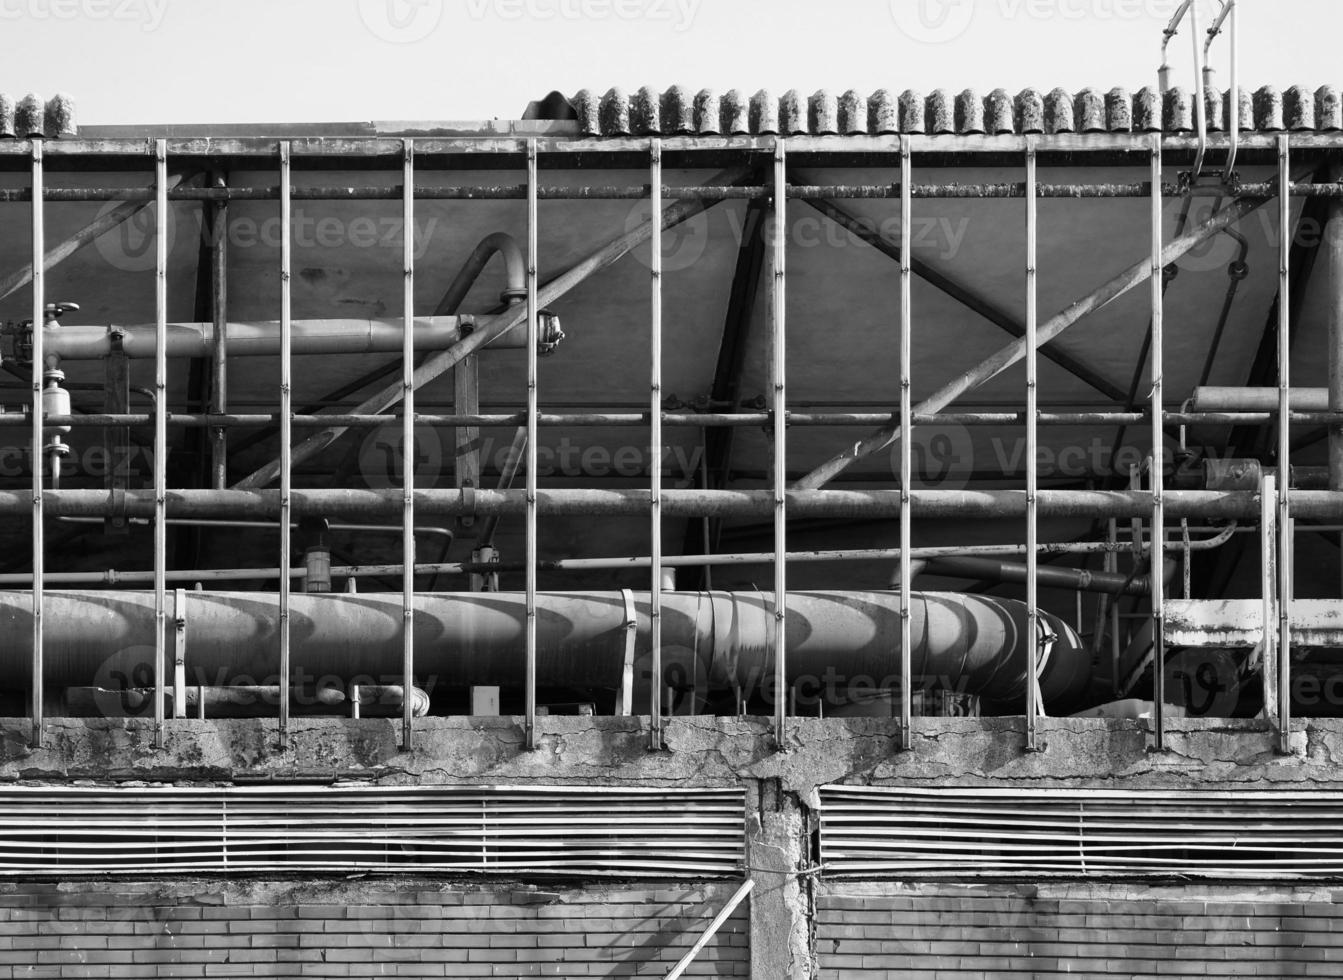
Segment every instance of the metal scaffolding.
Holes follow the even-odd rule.
[[[273,522],[280,538],[275,569],[218,570],[277,582],[280,747],[291,738],[291,584],[310,573],[293,565],[291,529],[305,518],[379,520],[400,525],[400,565],[342,566],[345,576],[401,575],[401,746],[414,749],[416,572],[475,572],[473,562],[418,562],[415,523],[429,518],[522,516],[525,545],[521,568],[525,592],[525,746],[538,748],[538,577],[541,570],[633,568],[648,569],[649,750],[665,750],[664,717],[671,708],[663,643],[664,572],[687,565],[753,561],[772,566],[770,657],[773,731],[778,748],[787,748],[790,707],[788,563],[817,560],[899,560],[898,725],[902,749],[915,737],[911,613],[916,562],[940,552],[913,546],[915,520],[986,518],[1024,521],[1024,574],[1027,627],[1024,746],[1044,749],[1039,720],[1045,710],[1038,684],[1055,638],[1040,607],[1041,557],[1062,546],[1041,541],[1041,520],[1064,517],[1140,521],[1131,545],[1143,553],[1147,577],[1121,576],[1116,559],[1096,579],[1117,597],[1142,588],[1150,605],[1154,748],[1164,749],[1167,520],[1268,521],[1264,494],[1272,494],[1273,554],[1264,553],[1262,650],[1283,752],[1290,748],[1293,519],[1343,519],[1343,493],[1292,488],[1290,429],[1298,425],[1341,425],[1343,411],[1298,411],[1290,387],[1290,304],[1278,302],[1276,404],[1251,411],[1166,410],[1162,270],[1271,200],[1278,202],[1280,297],[1288,295],[1292,197],[1343,197],[1339,184],[1294,183],[1288,136],[1275,139],[1276,178],[1217,190],[1226,201],[1206,220],[1166,241],[1162,211],[1166,197],[1207,190],[1163,181],[1163,159],[1171,141],[1154,136],[1069,142],[1067,153],[1142,154],[1151,173],[1139,183],[1040,183],[1041,156],[1056,149],[1045,136],[993,144],[1024,166],[1024,181],[992,184],[914,183],[916,156],[941,152],[937,143],[911,136],[860,140],[862,157],[899,173],[892,184],[789,183],[787,164],[798,156],[814,167],[828,146],[810,137],[773,137],[737,147],[750,165],[723,170],[698,187],[664,184],[667,156],[695,152],[694,141],[649,137],[586,153],[643,154],[647,184],[566,186],[539,182],[541,166],[562,165],[572,149],[548,140],[505,141],[525,163],[526,183],[482,186],[439,182],[442,159],[481,151],[451,140],[374,140],[336,152],[304,140],[224,144],[211,152],[278,168],[278,186],[242,188],[169,175],[169,161],[191,169],[211,161],[178,140],[154,140],[151,187],[46,187],[46,157],[88,163],[113,151],[88,145],[25,143],[31,186],[0,191],[0,201],[27,202],[31,218],[32,398],[29,416],[0,415],[0,428],[29,425],[33,466],[30,492],[0,491],[0,515],[32,520],[32,738],[41,745],[46,711],[43,656],[46,589],[46,521],[120,516],[153,524],[154,716],[156,743],[163,745],[170,681],[173,717],[183,716],[183,600],[170,606],[179,628],[170,663],[169,583],[183,580],[167,559],[168,525],[177,520],[221,519]],[[900,222],[898,260],[898,406],[891,412],[790,412],[787,385],[788,200],[898,200]],[[294,200],[400,200],[403,225],[399,379],[344,413],[310,414],[294,411],[291,274]],[[45,207],[53,202],[121,200],[120,221],[152,203],[155,216],[154,404],[151,412],[59,413],[45,397],[58,352],[47,328]],[[668,409],[663,366],[663,231],[731,199],[759,201],[771,218],[764,259],[770,396],[763,405]],[[1024,318],[1017,339],[918,403],[913,400],[913,199],[1021,199],[1024,205]],[[537,378],[545,307],[646,242],[649,250],[649,384],[646,410],[543,414]],[[484,318],[417,364],[415,203],[419,200],[523,200],[526,208],[526,299]],[[227,341],[224,209],[229,201],[279,201],[278,412],[228,413]],[[1066,329],[1145,282],[1151,291],[1151,386],[1146,406],[1132,411],[1050,412],[1040,410],[1039,353]],[[1042,323],[1038,308],[1039,200],[1082,198],[1144,199],[1150,208],[1150,254]],[[214,373],[207,411],[173,413],[169,407],[168,220],[172,201],[199,201],[214,214],[210,336]],[[1022,425],[1026,442],[1024,490],[916,490],[912,447],[917,426],[947,420],[970,426]],[[1278,475],[1254,490],[1168,488],[1161,454],[1169,426],[1271,424],[1276,431]],[[1151,427],[1144,487],[1121,490],[1041,490],[1040,426],[1139,423]],[[538,462],[541,428],[558,426],[647,426],[651,459],[647,490],[541,487]],[[525,432],[524,490],[417,487],[414,450],[416,425],[450,428],[515,425]],[[46,484],[47,435],[55,427],[113,428],[153,425],[153,489],[109,493]],[[770,469],[760,490],[666,488],[661,463],[668,427],[763,427],[770,445]],[[416,391],[510,331],[525,331],[526,403],[522,412],[418,413]],[[540,200],[646,200],[649,215],[547,283],[538,278]],[[294,470],[346,433],[382,425],[399,412],[401,485],[387,490],[295,489]],[[553,515],[631,516],[647,521],[649,554],[628,559],[540,559],[538,521]],[[773,551],[730,555],[663,555],[667,518],[711,516],[769,520]],[[899,520],[899,548],[789,552],[789,520],[823,517]],[[399,187],[296,187],[295,159],[327,165],[344,154],[400,164]],[[874,426],[876,430],[789,483],[788,428]],[[171,428],[208,428],[212,446],[208,486],[169,488],[167,461]],[[1026,369],[1023,411],[948,412],[949,405],[1020,361]],[[279,456],[226,489],[227,431],[278,428]],[[894,489],[838,490],[825,487],[854,462],[898,443],[899,486]],[[1116,554],[1126,546],[1113,535],[1070,552]],[[432,160],[433,180],[417,179],[417,161]],[[962,546],[949,555],[1002,553]],[[107,223],[101,219],[76,235],[85,239]],[[765,159],[773,165],[768,181],[758,176]],[[20,151],[5,143],[0,162]],[[293,430],[314,430],[296,445]]]

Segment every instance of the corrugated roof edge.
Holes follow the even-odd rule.
[[[30,93],[16,100],[0,91],[0,136],[23,139],[72,137],[77,135],[73,98],[64,94],[58,94],[45,102],[37,95]]]
[[[968,88],[956,96],[941,88],[926,96],[910,89],[896,95],[884,88],[866,97],[851,89],[840,96],[823,89],[808,97],[792,90],[777,98],[764,89],[748,98],[735,89],[721,95],[707,89],[695,93],[676,85],[662,93],[646,87],[628,96],[617,87],[600,96],[585,88],[568,100],[577,116],[580,133],[591,136],[698,135],[879,135],[883,134],[974,135],[1093,133],[1193,132],[1195,95],[1177,86],[1163,94],[1146,87],[1131,95],[1123,87],[1104,92],[1090,87],[1074,94],[1059,88],[1044,94],[1029,87],[1014,97],[1000,88],[983,97]],[[1238,116],[1241,131],[1343,131],[1343,105],[1337,88],[1326,85],[1313,92],[1296,85],[1281,93],[1269,85],[1252,92],[1239,89]],[[1229,130],[1230,92],[1205,91],[1206,120],[1210,133]]]

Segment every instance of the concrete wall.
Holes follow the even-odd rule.
[[[539,890],[535,887],[464,887],[430,879],[376,879],[290,882],[189,880],[14,885],[0,889],[0,977],[114,978],[207,977],[520,977],[545,976],[618,978],[665,974],[687,950],[734,889],[728,885],[632,887]],[[741,909],[698,956],[687,977],[748,976],[747,920]]]
[[[1328,888],[1185,885],[1150,887],[1139,884],[1048,883],[1036,885],[872,884],[830,885],[817,897],[816,946],[822,980],[968,980],[985,977],[1026,980],[1044,975],[1131,980],[1179,977],[1335,977],[1343,975],[1343,945],[1337,940],[1343,925],[1343,895]]]
[[[781,752],[774,744],[768,720],[698,717],[669,719],[666,731],[667,752],[649,753],[643,719],[557,717],[543,718],[539,748],[525,751],[519,719],[437,718],[418,719],[414,752],[401,751],[396,720],[294,719],[289,749],[280,752],[275,721],[175,721],[168,724],[166,748],[155,749],[152,725],[136,720],[81,719],[51,721],[43,749],[29,748],[29,725],[21,720],[0,721],[0,779],[30,782],[110,781],[224,784],[235,782],[368,780],[389,784],[499,784],[630,785],[667,787],[740,786],[746,788],[746,858],[757,886],[748,906],[750,975],[761,980],[853,975],[854,963],[834,963],[820,938],[840,907],[825,905],[837,892],[816,873],[812,843],[817,787],[829,783],[942,786],[1158,787],[1220,789],[1277,787],[1343,789],[1343,721],[1312,720],[1299,736],[1299,753],[1277,755],[1272,734],[1253,721],[1172,721],[1167,752],[1153,753],[1144,723],[1093,719],[1041,719],[1044,751],[1025,753],[1021,719],[919,719],[913,750],[897,752],[893,721],[795,719]],[[694,907],[701,926],[727,901],[723,886],[713,886]],[[867,924],[891,932],[904,931],[903,910],[877,900],[873,910],[887,919]],[[1111,901],[1127,901],[1141,894],[1141,885],[1116,885]],[[1193,934],[1217,930],[1190,928],[1176,941],[1177,949],[1194,949]],[[970,893],[953,891],[949,897],[974,913]]]

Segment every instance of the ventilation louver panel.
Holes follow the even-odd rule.
[[[399,871],[675,878],[729,876],[740,872],[744,851],[744,797],[740,790],[667,790],[530,787],[233,787],[208,789],[13,787],[0,790],[0,875],[119,873],[310,871]]]
[[[821,791],[821,855],[826,874],[835,877],[934,877],[1147,876],[1160,877],[1343,878],[1343,793],[1029,790],[886,788],[830,786]]]

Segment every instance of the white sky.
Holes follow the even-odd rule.
[[[1161,31],[1177,0],[570,0],[0,0],[0,92],[67,92],[76,99],[78,121],[90,124],[517,119],[527,102],[554,90],[668,87],[787,91],[905,89],[1024,88],[1140,87],[1155,81]],[[1342,83],[1331,75],[1343,30],[1341,0],[1241,0],[1241,77],[1243,86]],[[1177,84],[1192,83],[1190,40],[1187,29],[1172,44]],[[1227,46],[1220,39],[1212,54],[1223,88],[1227,82]],[[1217,0],[1203,0],[1204,25]]]

